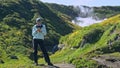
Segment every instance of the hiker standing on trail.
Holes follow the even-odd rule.
[[[33,26],[32,31],[33,41],[34,55],[34,59],[35,65],[38,65],[38,58],[37,54],[38,50],[37,52],[38,46],[39,45],[44,56],[45,61],[49,64],[48,65],[54,66],[53,65],[50,61],[50,59],[46,50],[43,42],[44,40],[44,36],[47,34],[45,25],[41,23],[43,22],[42,21],[41,18],[37,18],[36,20],[36,24]]]

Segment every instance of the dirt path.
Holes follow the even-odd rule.
[[[55,64],[55,66],[58,66],[60,68],[75,68],[75,66],[71,64]]]
[[[98,62],[99,64],[105,66],[103,67],[107,67],[110,68],[108,67],[113,68],[120,68],[120,59],[116,58],[118,57],[106,56],[101,56],[92,58],[94,60]]]
[[[71,64],[54,64],[54,66],[43,65],[39,65],[36,67],[40,68],[38,67],[43,68],[75,68],[75,66]]]

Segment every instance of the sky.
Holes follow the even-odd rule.
[[[95,6],[120,6],[120,0],[40,0],[43,2],[54,3],[66,5],[76,5],[74,6],[79,5],[83,5],[92,7]]]

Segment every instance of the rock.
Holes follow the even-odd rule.
[[[34,54],[32,51],[29,56],[29,59],[34,60],[33,56]]]
[[[18,57],[14,55],[11,55],[10,58],[13,59],[18,59]]]
[[[64,48],[65,45],[63,44],[59,44],[58,47],[59,50],[65,49]]]
[[[55,45],[52,50],[53,55],[59,48],[58,47],[58,46],[59,45]]]
[[[110,58],[112,59],[106,59],[106,61],[115,62],[118,60],[114,59]]]
[[[3,64],[4,62],[1,58],[0,60],[0,64]]]
[[[110,68],[105,65],[99,65],[98,68]]]

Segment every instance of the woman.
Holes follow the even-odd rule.
[[[45,25],[41,23],[43,22],[42,21],[41,18],[37,18],[36,20],[36,24],[33,26],[32,31],[33,41],[34,55],[34,59],[35,65],[38,65],[38,59],[37,54],[38,50],[37,52],[38,46],[39,45],[44,56],[45,61],[49,64],[48,65],[54,66],[53,65],[50,61],[48,54],[43,43],[44,39],[44,36],[47,34]]]

